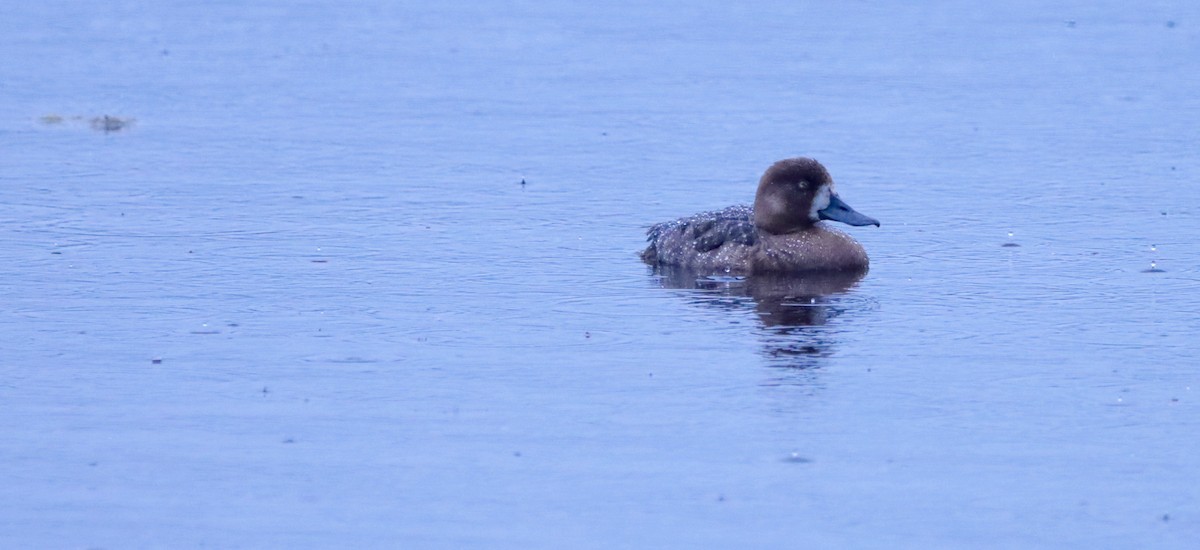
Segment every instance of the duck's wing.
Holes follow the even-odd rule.
[[[727,244],[736,244],[751,246],[757,243],[757,230],[754,225],[752,209],[748,206],[740,205],[717,211],[713,211],[654,225],[647,232],[648,248],[641,254],[647,262],[674,264],[687,263],[686,258],[692,258],[694,254],[709,252]]]
[[[694,247],[697,252],[705,252],[716,249],[727,243],[731,243],[752,246],[757,242],[757,232],[753,222],[752,209],[745,206],[734,206],[720,211],[704,213],[690,218],[688,224],[687,231],[694,243]]]

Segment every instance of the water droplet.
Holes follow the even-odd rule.
[[[1002,247],[1019,247],[1020,245],[1012,241],[1014,237],[1014,232],[1010,230],[1008,233],[1008,241],[1003,244]]]

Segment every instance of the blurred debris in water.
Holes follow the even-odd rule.
[[[51,126],[61,125],[69,121],[76,122],[82,122],[86,120],[92,129],[106,134],[123,130],[130,128],[135,123],[136,119],[129,117],[121,117],[106,115],[86,119],[82,116],[76,116],[66,117],[56,114],[47,114],[38,118],[39,122],[44,125]]]

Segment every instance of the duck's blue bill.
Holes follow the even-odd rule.
[[[818,212],[820,218],[824,220],[829,220],[836,221],[853,226],[859,226],[874,225],[879,227],[880,223],[875,219],[857,212],[847,204],[840,199],[838,195],[832,194],[830,197],[830,204],[825,208]]]

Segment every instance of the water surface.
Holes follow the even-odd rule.
[[[1197,246],[1200,9],[1181,3],[873,6],[860,4],[604,5],[486,2],[457,6],[261,2],[96,4],[50,2],[10,7],[0,24],[0,296],[0,401],[0,538],[17,547],[109,548],[226,547],[1192,547],[1200,535],[1200,398]],[[771,161],[813,155],[829,167],[845,200],[884,225],[851,230],[873,257],[870,274],[832,294],[770,291],[774,284],[656,272],[637,261],[645,228],[658,221],[751,200],[756,179]]]

